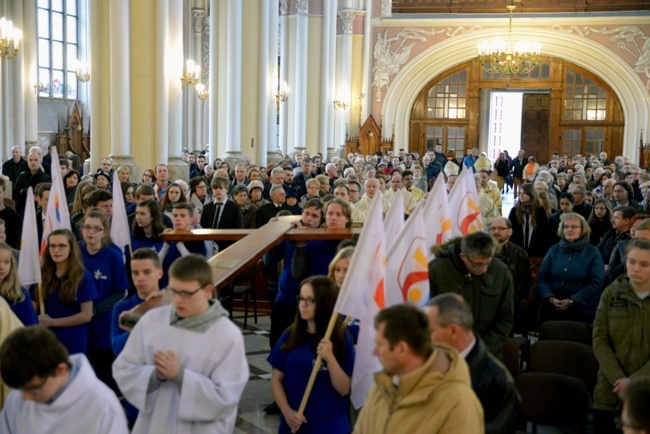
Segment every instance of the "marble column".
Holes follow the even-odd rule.
[[[228,16],[227,29],[228,33],[227,46],[227,77],[226,102],[227,106],[226,113],[226,124],[227,132],[226,153],[225,157],[229,159],[237,160],[241,159],[241,101],[242,79],[242,65],[243,9],[241,0],[228,0]]]
[[[110,137],[107,120],[111,118],[106,111],[106,106],[109,104],[103,91],[102,81],[108,79],[108,69],[105,65],[103,68],[96,68],[90,72],[93,76],[89,82],[90,89],[90,93],[93,97],[90,100],[90,123],[89,121],[91,150],[90,159],[90,172],[94,172],[100,167],[102,156],[101,150],[102,142],[106,136]],[[110,27],[110,23],[105,23],[106,16],[102,13],[104,8],[109,7],[100,0],[90,0],[88,11],[90,25],[89,26],[90,55],[91,65],[104,65],[103,59],[102,38],[103,30]]]
[[[340,148],[345,148],[346,140],[346,135],[348,131],[350,122],[351,102],[352,64],[353,23],[356,16],[356,11],[352,10],[341,10],[338,14],[342,21],[343,33],[341,43],[341,52],[339,58],[339,72],[336,89],[339,99],[348,104],[347,109],[338,108],[337,111],[335,131],[335,144]]]
[[[38,68],[37,45],[37,37],[30,37],[22,39],[21,43],[23,54],[23,76],[25,77],[22,88],[22,99],[24,102],[24,143],[25,149],[38,144],[38,98],[33,86],[38,82],[37,73]],[[23,13],[23,35],[37,35],[36,24],[36,7],[34,2],[28,1],[22,3]]]
[[[371,60],[372,52],[371,48],[372,34],[371,18],[372,18],[372,1],[367,1],[365,6],[363,42],[362,67],[361,76],[361,92],[362,96],[361,101],[361,110],[360,114],[361,120],[361,124],[363,124],[369,116],[371,99],[370,97],[371,91],[370,87],[371,79]]]
[[[156,163],[167,163],[169,154],[169,150],[168,146],[169,140],[168,118],[169,110],[169,87],[170,77],[167,65],[169,59],[166,55],[168,46],[169,32],[168,21],[169,23],[169,0],[157,0],[155,7],[155,16],[154,14],[156,38],[155,39],[155,79],[155,109],[154,113],[155,121],[155,149]],[[176,84],[180,87],[180,81]]]
[[[204,104],[197,96],[196,92],[187,92],[187,120],[188,129],[187,139],[185,143],[187,149],[198,152],[204,149],[204,145],[202,135],[202,109]],[[189,59],[190,58],[198,64],[202,66],[202,42],[206,13],[204,9],[194,8],[191,12],[191,34]],[[207,87],[208,83],[204,83]]]
[[[294,119],[292,135],[293,149],[294,152],[299,152],[306,147],[307,98],[307,74],[309,26],[308,20],[309,4],[308,0],[296,0],[296,13],[295,49],[293,57],[295,68],[295,77],[294,81],[295,85],[294,100]]]
[[[130,34],[129,27],[130,19],[129,0],[111,0],[109,7],[109,13],[110,63],[109,67],[110,79],[110,121],[111,155],[115,169],[122,165],[131,166],[133,177],[138,176],[137,169],[130,154],[131,114],[130,106],[131,102],[130,93]]]
[[[183,46],[183,0],[169,0],[168,23],[168,45],[165,50],[166,66],[169,70],[167,88],[168,96],[168,112],[167,116],[169,129],[168,156],[168,163],[171,181],[181,179],[189,181],[189,166],[181,159],[182,149],[182,91],[179,78],[182,76],[184,63]],[[195,89],[187,89],[192,99],[197,99]]]
[[[285,82],[289,83],[289,75],[288,70],[289,66],[288,33],[288,8],[288,0],[284,0],[280,2],[279,32],[280,36],[279,44],[280,70],[279,83]],[[278,147],[283,154],[287,152],[288,142],[288,117],[290,102],[294,95],[289,95],[290,100],[279,105],[278,142]],[[274,149],[268,149],[268,155],[276,150]]]
[[[319,93],[320,99],[320,121],[319,142],[318,151],[325,156],[331,141],[330,135],[333,117],[331,86],[332,77],[330,77],[330,46],[331,40],[330,36],[332,19],[335,21],[336,8],[333,2],[324,1],[322,15],[321,50],[321,76]],[[334,10],[334,16],[331,15]]]

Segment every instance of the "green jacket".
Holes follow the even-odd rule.
[[[511,274],[507,266],[495,258],[491,261],[486,273],[480,276],[476,276],[469,273],[460,257],[460,240],[451,243],[446,250],[436,253],[436,258],[429,263],[430,297],[449,292],[460,294],[470,306],[474,320],[474,330],[482,339],[491,353],[500,358],[505,340],[512,328],[514,319],[513,294],[513,286]]]
[[[642,375],[646,376],[650,375],[650,297],[641,300],[630,285],[628,275],[623,275],[618,278],[607,287],[603,293],[596,314],[593,332],[593,345],[595,354],[600,366],[594,394],[594,409],[614,411],[621,409],[622,404],[619,398],[612,390],[616,381],[622,378],[634,378]]]

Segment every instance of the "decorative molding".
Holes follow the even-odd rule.
[[[617,51],[613,48],[626,52],[635,58],[636,60],[633,66],[635,71],[641,76],[645,75],[646,89],[650,93],[650,37],[640,28],[636,26],[624,26],[613,28],[609,28],[605,26],[600,28],[585,26],[581,28],[575,25],[566,27],[561,25],[551,25],[550,29],[562,32],[568,34],[575,34],[582,37],[589,37],[592,33],[606,35],[610,35],[609,42],[613,51]]]
[[[353,11],[346,10],[340,11],[338,13],[339,18],[342,20],[343,26],[342,26],[344,34],[352,34],[353,27],[353,23],[356,17],[356,13]]]
[[[392,1],[390,0],[381,0],[380,11],[381,17],[384,18],[388,18],[392,16]]]
[[[192,11],[193,33],[202,33],[204,29],[204,25],[206,14],[204,10],[198,9],[193,9]]]
[[[280,0],[280,14],[283,15],[288,15],[289,9],[289,0]]]
[[[201,54],[202,82],[208,84],[210,77],[210,17],[204,14],[203,23],[203,32],[201,42]]]
[[[297,14],[308,14],[309,10],[309,0],[296,0],[296,6]]]

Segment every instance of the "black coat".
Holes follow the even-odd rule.
[[[482,340],[477,336],[477,342],[465,359],[469,368],[472,388],[484,408],[485,434],[509,434],[514,433],[518,414],[520,401],[514,381],[504,365],[488,352]]]
[[[216,202],[212,202],[205,204],[202,211],[200,224],[203,229],[243,229],[243,218],[241,208],[238,204],[228,198],[224,203],[224,207],[221,212],[221,216],[218,222],[217,221],[216,209],[217,205]],[[219,251],[222,251],[234,243],[233,242],[225,241],[218,241]]]
[[[521,160],[517,157],[513,159],[510,167],[512,168],[513,176],[516,178],[523,178],[523,170],[527,163],[527,159],[525,158],[521,159]]]
[[[552,243],[558,239],[550,233],[552,229],[545,211],[542,207],[538,207],[537,212],[536,227],[533,231],[528,248],[526,249],[524,243],[524,229],[522,224],[517,220],[516,213],[516,207],[513,207],[508,218],[512,225],[512,235],[510,239],[511,242],[523,248],[527,251],[529,257],[537,257],[544,258]]]
[[[16,204],[16,210],[20,215],[24,214],[28,188],[31,187],[35,189],[36,185],[43,182],[52,182],[51,177],[41,170],[37,171],[35,175],[29,170],[27,170],[20,174],[14,184],[12,197]]]
[[[272,218],[276,217],[279,212],[285,210],[289,211],[294,215],[294,209],[286,204],[282,204],[281,206],[277,207],[272,203],[268,203],[260,207],[257,212],[256,217],[256,227],[259,228],[269,222]]]

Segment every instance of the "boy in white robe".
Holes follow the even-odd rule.
[[[15,390],[11,392],[0,415],[0,434],[39,433],[67,434],[74,433],[94,434],[107,433],[125,434],[129,432],[123,410],[114,392],[97,378],[86,357],[82,354],[69,356],[67,350],[49,329],[38,326],[31,326],[14,332],[7,338],[0,349],[0,372],[5,382]]]
[[[248,379],[249,373],[241,331],[229,319],[228,314],[217,301],[212,300],[212,270],[203,256],[193,254],[176,259],[170,268],[168,292],[173,305],[151,310],[140,319],[129,336],[125,347],[113,364],[113,375],[125,398],[140,411],[132,433],[231,433],[234,429],[238,402]]]

